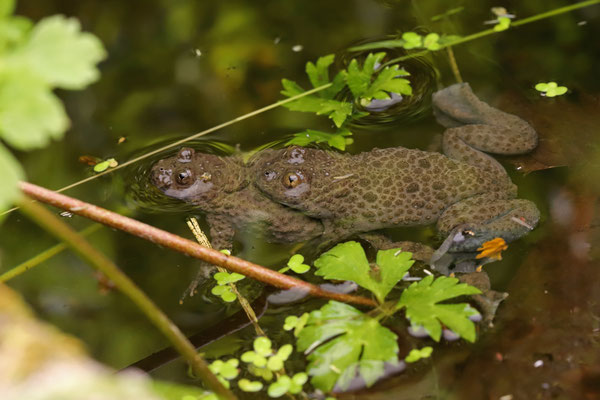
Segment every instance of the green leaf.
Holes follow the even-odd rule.
[[[0,0],[0,17],[6,17],[10,15],[14,12],[15,6],[15,0]]]
[[[405,42],[403,47],[406,49],[410,49],[422,47],[423,45],[423,40],[422,36],[417,33],[413,32],[407,32],[403,33],[402,38]]]
[[[27,18],[19,16],[15,16],[13,17],[0,19],[0,51],[3,51],[12,46],[18,46],[28,34],[34,24]]]
[[[307,357],[309,362],[307,373],[312,376],[311,383],[317,388],[327,392],[333,388],[336,382],[343,376],[347,377],[352,376],[357,367],[368,386],[372,385],[383,373],[384,362],[396,362],[398,350],[396,335],[386,328],[380,325],[378,321],[362,313],[353,307],[346,304],[335,301],[331,301],[320,309],[311,312],[306,326],[299,334],[297,345],[300,351],[313,350]],[[349,380],[347,379],[340,383],[342,389],[347,388]]]
[[[42,147],[48,144],[51,139],[60,139],[70,123],[61,102],[40,79],[23,71],[10,71],[0,75],[0,136],[12,146],[22,150],[27,150]]]
[[[292,316],[287,316],[285,319],[283,329],[287,331],[289,331],[295,328],[297,324],[299,319],[297,316],[291,315]]]
[[[282,396],[287,393],[290,387],[291,383],[291,379],[286,375],[278,377],[277,381],[271,384],[268,389],[268,395],[273,398],[277,398]]]
[[[238,385],[240,389],[246,392],[257,392],[263,389],[263,384],[259,381],[251,381],[247,379],[244,378],[239,380]]]
[[[353,135],[348,129],[339,129],[335,134],[314,130],[308,129],[302,132],[295,133],[293,138],[288,141],[285,145],[296,145],[305,146],[311,143],[326,143],[332,147],[336,148],[342,151],[344,151],[347,144],[351,144],[352,139],[346,137]],[[351,143],[348,143],[349,139]]]
[[[272,371],[278,371],[282,369],[284,365],[284,360],[280,357],[278,355],[274,355],[269,358],[267,362],[267,368]]]
[[[387,295],[391,290],[402,278],[414,262],[411,258],[413,253],[403,252],[399,249],[384,250],[377,253],[376,266],[372,269],[369,264],[363,249],[357,242],[352,241],[339,244],[319,257],[314,263],[317,270],[316,275],[321,276],[327,279],[348,280],[352,281],[374,293],[379,303],[383,303]]]
[[[468,341],[473,342],[475,338],[475,327],[469,316],[479,314],[466,303],[452,304],[438,304],[439,302],[463,295],[471,295],[481,293],[479,289],[463,283],[459,284],[459,279],[441,276],[434,280],[434,276],[430,275],[420,281],[412,284],[402,292],[400,300],[396,306],[398,310],[406,306],[406,316],[413,325],[422,326],[435,341],[439,341],[442,333],[442,323]]]
[[[333,120],[338,128],[352,112],[352,104],[345,102],[331,99],[327,99],[312,95],[308,95],[289,103],[282,105],[292,111],[312,112],[318,115],[326,115]],[[286,96],[291,97],[304,93],[304,89],[294,82],[283,78],[282,83],[284,89],[281,93]]]
[[[356,99],[360,98],[369,101],[374,98],[377,99],[384,99],[389,98],[389,93],[397,93],[411,96],[412,92],[409,81],[400,77],[410,75],[407,71],[400,69],[398,65],[389,66],[378,71],[374,80],[373,77],[377,65],[381,63],[386,53],[381,52],[374,54],[369,54],[366,59],[362,68],[360,68],[355,58],[351,61],[348,67],[348,73],[346,78],[348,86]]]
[[[385,56],[385,52],[374,53],[369,53],[364,62],[362,68],[358,65],[358,61],[353,58],[348,66],[348,73],[346,77],[346,82],[355,98],[360,98],[368,89],[371,83],[372,77],[375,71],[375,66],[381,63],[381,61]]]
[[[270,355],[272,352],[272,343],[270,339],[264,336],[260,336],[255,339],[253,344],[254,350],[258,355],[265,356]]]
[[[387,67],[380,71],[375,80],[368,88],[361,97],[366,100],[377,99],[387,99],[392,92],[405,95],[412,95],[412,89],[408,80],[398,77],[403,76],[409,76],[408,72],[402,69],[399,69],[398,64],[390,67]]]
[[[89,33],[81,32],[79,21],[74,18],[66,18],[60,15],[55,15],[42,20],[33,27],[30,38],[17,55],[22,65],[50,85],[68,89],[81,89],[98,79],[99,72],[95,65],[107,56],[100,39]]]
[[[429,50],[434,51],[438,50],[442,47],[439,43],[440,36],[436,33],[431,33],[427,35],[426,35],[423,41],[423,46]]]
[[[0,187],[0,212],[1,212],[9,208],[21,196],[20,191],[17,185],[19,181],[24,179],[24,173],[19,163],[8,150],[7,148],[0,143],[0,173],[2,177]]]
[[[428,346],[427,346],[420,349],[412,349],[409,353],[405,358],[406,363],[413,363],[421,359],[430,357],[432,353],[433,349],[432,347]]]
[[[213,277],[217,282],[220,285],[225,285],[239,281],[245,278],[245,276],[238,273],[219,272],[215,273]]]
[[[328,69],[330,65],[334,62],[334,55],[332,54],[320,57],[317,61],[316,65],[311,62],[307,62],[306,67],[306,72],[313,87],[315,88],[323,85],[329,83],[329,78]]]

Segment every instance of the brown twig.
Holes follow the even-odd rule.
[[[376,301],[363,297],[326,291],[317,286],[283,274],[233,256],[226,255],[216,250],[202,246],[194,242],[130,218],[115,213],[97,206],[66,196],[27,182],[20,182],[19,186],[23,192],[32,198],[126,232],[152,242],[227,269],[245,275],[245,276],[282,289],[301,289],[311,295],[347,303],[351,303],[377,307]]]

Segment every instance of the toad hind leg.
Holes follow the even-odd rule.
[[[463,161],[475,166],[506,175],[498,161],[480,152],[509,155],[528,153],[536,147],[538,141],[537,134],[531,125],[519,117],[494,108],[479,99],[472,91],[468,83],[463,83],[450,86],[433,94],[434,114],[439,123],[448,128],[444,134],[444,153],[449,157]]]
[[[508,243],[528,234],[537,225],[540,215],[539,211],[533,202],[523,199],[507,199],[504,194],[494,193],[488,193],[469,198],[454,204],[446,209],[439,218],[437,224],[438,231],[444,235],[448,235],[454,228],[459,227],[467,233],[462,241],[454,242],[450,248],[449,252],[475,252],[484,243],[497,237],[503,238]]]

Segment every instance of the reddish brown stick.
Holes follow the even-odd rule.
[[[343,302],[372,306],[377,306],[376,301],[364,297],[331,292],[324,290],[317,286],[258,265],[236,257],[226,255],[216,250],[205,247],[189,240],[94,205],[66,196],[27,182],[20,182],[21,190],[30,197],[40,201],[123,231],[160,245],[241,274],[251,278],[282,289],[299,288],[314,296],[326,298]]]

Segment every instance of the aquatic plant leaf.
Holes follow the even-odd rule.
[[[244,378],[239,380],[238,385],[240,389],[246,392],[257,392],[261,390],[262,390],[263,386],[262,382],[258,381],[251,381],[247,379]]]
[[[466,303],[450,304],[438,304],[439,302],[463,295],[481,294],[480,290],[472,286],[462,283],[458,283],[459,279],[442,276],[434,280],[434,276],[430,275],[419,281],[412,284],[402,292],[401,298],[396,307],[399,310],[406,307],[406,316],[413,325],[422,326],[435,341],[440,341],[442,330],[441,323],[468,341],[473,342],[476,336],[474,323],[468,317],[479,313]]]
[[[300,351],[312,350],[308,357],[309,364],[307,370],[313,386],[326,392],[331,390],[337,382],[342,389],[347,388],[357,370],[369,387],[383,374],[384,362],[397,363],[398,348],[396,335],[388,329],[380,325],[377,320],[366,315],[349,305],[332,300],[320,309],[311,312],[306,326],[299,334],[297,346]]]
[[[25,71],[6,71],[0,75],[0,136],[12,146],[22,150],[27,150],[42,147],[48,144],[51,139],[60,139],[69,125],[69,121],[62,104],[47,85],[37,77]]]
[[[288,141],[285,145],[296,145],[305,146],[311,143],[326,143],[330,146],[338,149],[344,151],[347,144],[352,143],[352,139],[346,137],[352,135],[352,132],[346,129],[340,129],[335,134],[309,129],[302,132],[295,133],[293,138]]]
[[[403,47],[406,49],[410,49],[423,47],[423,37],[419,34],[415,32],[405,32],[402,36],[404,43]]]
[[[427,346],[420,349],[412,349],[409,353],[405,358],[405,362],[409,363],[413,363],[420,360],[421,359],[430,357],[433,351],[433,347]]]
[[[377,66],[381,64],[381,60],[385,57],[386,53],[384,52],[374,53],[370,53],[365,60],[362,67],[360,67],[356,59],[352,59],[347,69],[348,73],[346,77],[346,82],[355,98],[359,98],[363,96],[371,84],[372,77]]]
[[[0,173],[2,184],[0,184],[0,211],[6,210],[8,208],[17,200],[20,195],[20,191],[17,186],[18,182],[19,181],[24,179],[24,173],[19,163],[8,150],[7,148],[0,143]]]
[[[351,241],[339,244],[319,257],[314,263],[317,269],[316,274],[327,279],[348,280],[352,281],[372,292],[380,303],[384,302],[386,296],[391,290],[403,277],[414,262],[411,258],[413,253],[403,252],[399,249],[383,250],[378,251],[374,268],[370,266],[363,249],[358,242]]]
[[[43,19],[35,25],[28,40],[17,54],[21,64],[36,75],[43,79],[47,84],[67,89],[81,89],[98,79],[100,74],[95,65],[106,57],[106,53],[100,40],[92,34],[81,32],[79,21],[73,18],[66,18],[60,14]]]
[[[333,120],[336,126],[340,127],[348,116],[352,114],[352,106],[350,103],[331,99],[326,99],[313,95],[308,95],[289,103],[282,105],[292,111],[312,112],[318,115],[326,115]],[[284,90],[280,92],[285,96],[292,97],[305,92],[297,83],[283,78],[282,83]]]
[[[361,68],[355,58],[349,63],[346,79],[347,84],[355,98],[359,98],[368,101],[372,99],[385,99],[390,97],[389,93],[396,93],[408,95],[412,94],[412,90],[409,81],[400,77],[410,75],[407,71],[400,69],[398,65],[386,67],[378,71],[379,66],[386,53],[382,52],[374,54],[369,54]],[[373,81],[373,76],[377,70],[375,79]]]
[[[408,80],[399,77],[411,75],[403,69],[399,69],[398,64],[390,67],[387,67],[380,71],[373,83],[372,83],[361,97],[366,100],[377,99],[386,99],[390,97],[390,93],[395,93],[405,95],[412,95],[412,89]]]

